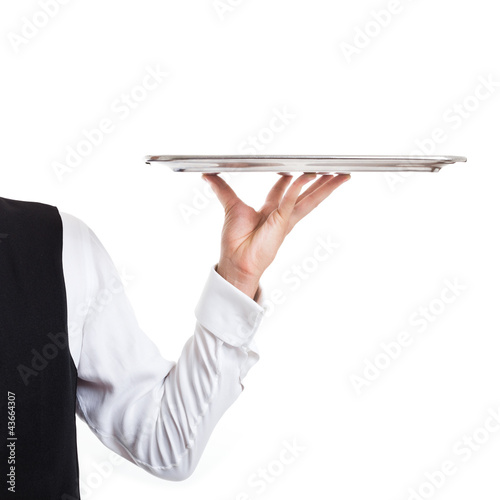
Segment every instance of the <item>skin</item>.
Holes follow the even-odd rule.
[[[305,173],[298,177],[290,185],[293,175],[282,175],[270,190],[262,207],[257,211],[243,202],[226,182],[216,174],[202,174],[202,178],[208,182],[224,208],[225,216],[222,233],[220,258],[215,270],[225,279],[254,300],[262,274],[274,259],[286,236],[298,222],[313,210],[339,186],[351,178],[349,174],[328,175],[322,175],[301,194],[302,188],[318,176],[313,173]]]

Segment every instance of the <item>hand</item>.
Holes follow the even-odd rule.
[[[224,208],[225,218],[222,232],[221,251],[220,259],[216,269],[222,277],[251,297],[255,297],[261,276],[274,259],[279,248],[287,235],[299,221],[309,213],[325,199],[339,186],[351,178],[349,174],[322,175],[301,194],[302,187],[315,178],[316,174],[307,173],[300,176],[286,189],[293,177],[288,174],[282,176],[271,189],[261,209],[257,211],[240,200],[230,186],[216,174],[203,174],[202,178],[209,183]]]

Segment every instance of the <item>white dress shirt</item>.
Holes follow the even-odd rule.
[[[187,341],[177,362],[164,359],[155,344],[140,328],[117,271],[109,255],[92,230],[82,220],[60,211],[63,224],[63,265],[68,307],[69,348],[78,372],[77,397],[77,414],[107,447],[156,476],[170,480],[181,480],[190,476],[196,467],[212,431],[222,415],[243,391],[242,379],[259,358],[254,336],[264,316],[263,297],[260,285],[254,300],[225,280],[212,268],[195,310],[196,322],[193,335]]]

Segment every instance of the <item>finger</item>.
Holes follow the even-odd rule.
[[[314,191],[326,182],[327,182],[333,178],[333,174],[323,174],[300,195],[297,200],[296,205],[303,199]]]
[[[282,198],[284,193],[292,178],[291,175],[282,176],[274,185],[269,192],[263,205],[261,211],[262,212],[270,213],[278,206]]]
[[[230,186],[221,178],[216,174],[202,174],[202,178],[208,182],[214,191],[217,197],[221,203],[223,207],[226,212],[236,203],[240,200],[239,199],[236,194]]]
[[[288,220],[293,210],[298,197],[303,186],[315,178],[317,174],[311,173],[305,173],[298,177],[292,184],[288,189],[280,203],[277,209],[280,215],[286,220]]]
[[[323,184],[313,192],[304,198],[298,203],[296,205],[290,218],[289,225],[290,229],[300,220],[308,214],[315,208],[335,190],[341,185],[350,179],[350,174],[340,174],[333,177]]]

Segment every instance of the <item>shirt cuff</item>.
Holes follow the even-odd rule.
[[[216,265],[212,265],[209,276],[195,310],[195,315],[199,323],[224,342],[235,347],[247,346],[251,341],[264,316],[264,296],[260,284],[254,300],[223,278],[215,269]]]

